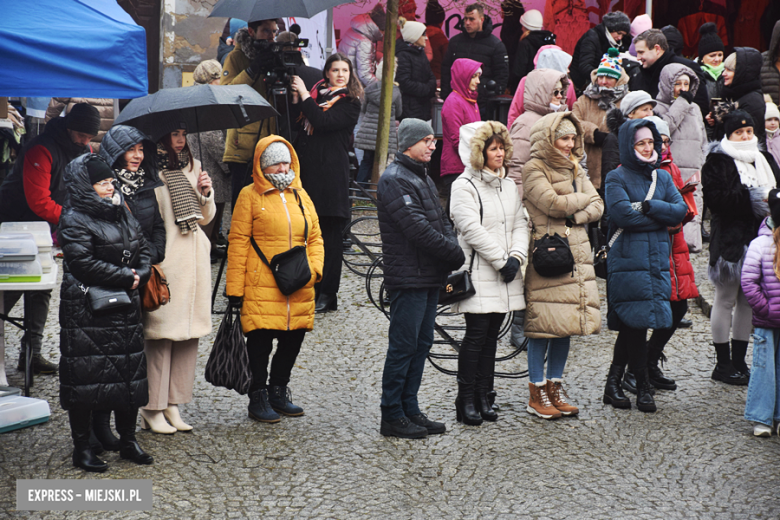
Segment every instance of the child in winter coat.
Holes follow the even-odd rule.
[[[780,111],[777,105],[771,101],[771,97],[765,93],[766,106],[765,125],[767,150],[771,153],[774,158],[776,163],[780,164]]]
[[[780,267],[777,256],[778,245],[780,238],[780,190],[774,189],[769,192],[768,201],[771,215],[762,222],[758,236],[750,244],[742,270],[741,285],[747,300],[753,310],[754,342],[752,367],[744,415],[745,419],[754,423],[753,432],[755,436],[770,437],[774,427],[780,420],[780,360],[778,349],[780,342],[780,281],[778,277]]]

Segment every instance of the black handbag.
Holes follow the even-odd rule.
[[[228,306],[215,338],[213,347],[205,368],[205,380],[215,386],[223,387],[237,392],[241,395],[245,395],[249,390],[252,379],[247,349],[241,326],[240,312],[233,308]]]
[[[449,305],[466,299],[476,294],[476,289],[471,280],[471,272],[473,265],[476,252],[473,248],[468,270],[455,272],[449,275],[445,283],[440,289],[438,301],[439,305]],[[482,223],[483,213],[483,208],[481,198],[477,190],[477,195],[480,206],[480,223]],[[470,179],[465,179],[470,183],[476,188],[476,187]]]
[[[298,195],[296,190],[293,190],[304,218],[305,225],[304,240],[304,246],[296,246],[282,253],[277,254],[269,262],[255,241],[254,237],[250,237],[251,244],[260,258],[271,270],[279,290],[283,295],[288,296],[302,288],[310,281],[312,276],[307,255],[308,225],[301,199]]]
[[[93,314],[106,314],[120,311],[128,309],[132,306],[132,300],[127,290],[121,288],[113,287],[98,286],[86,287],[80,283],[79,288],[84,292],[88,304]],[[120,217],[119,224],[123,241],[122,264],[129,267],[133,258],[130,248],[128,235],[129,231]]]
[[[566,233],[563,237],[555,233],[551,236],[548,232],[541,238],[534,241],[534,247],[532,253],[532,260],[534,269],[540,276],[547,277],[556,277],[568,273],[574,273],[574,261],[568,240],[569,233],[572,226],[571,220],[566,219]]]

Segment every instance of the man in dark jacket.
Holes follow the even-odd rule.
[[[602,57],[611,46],[625,52],[628,46],[624,44],[623,39],[630,31],[630,18],[622,12],[616,11],[604,15],[601,23],[585,32],[575,46],[570,71],[570,76],[575,87],[579,91],[583,91],[591,81],[591,72],[597,68]]]
[[[441,95],[444,100],[452,92],[451,83],[451,67],[455,60],[461,58],[468,58],[482,63],[482,73],[480,81],[478,102],[482,119],[488,119],[488,99],[491,95],[503,93],[508,82],[509,70],[506,48],[502,42],[492,34],[493,28],[492,22],[489,16],[485,16],[483,7],[479,3],[466,6],[463,20],[455,28],[464,31],[451,39],[442,65],[441,76]],[[486,85],[491,81],[496,84],[488,90]]]
[[[664,33],[658,29],[650,29],[636,36],[634,43],[637,54],[637,58],[643,66],[637,75],[632,76],[629,82],[629,91],[643,90],[655,99],[658,94],[660,75],[663,68],[670,63],[680,63],[692,69],[699,77],[701,85],[704,80],[700,66],[696,63],[674,54]],[[710,112],[708,95],[706,89],[700,88],[696,93],[693,100],[699,107],[701,111],[705,115]]]
[[[15,163],[14,168],[0,188],[0,222],[46,221],[53,227],[57,226],[63,206],[67,198],[67,189],[63,181],[65,168],[73,159],[89,151],[88,144],[99,132],[100,118],[97,108],[85,103],[77,103],[65,118],[54,118],[47,123],[44,132],[25,146]],[[25,341],[30,341],[32,349],[32,368],[34,373],[49,374],[57,372],[57,365],[45,359],[41,352],[43,333],[48,313],[51,291],[5,291],[4,296],[4,308],[8,313],[24,293],[25,299],[25,317],[28,328]],[[20,353],[18,369],[24,370],[24,354]]]
[[[390,323],[388,332],[389,346],[383,373],[381,406],[382,416],[380,433],[385,436],[418,438],[447,431],[445,425],[428,419],[420,410],[417,398],[427,356],[432,344],[439,291],[449,272],[462,266],[465,261],[465,256],[439,203],[436,189],[426,169],[436,145],[431,125],[419,119],[404,119],[398,130],[399,149],[395,161],[383,173],[377,188],[378,214],[383,248],[384,282],[390,297]]]

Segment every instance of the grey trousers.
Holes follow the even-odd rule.
[[[748,341],[752,330],[752,310],[745,297],[739,280],[734,282],[720,283],[713,282],[715,290],[714,300],[711,313],[711,329],[714,343],[729,343],[730,335],[734,340]]]
[[[48,291],[29,291],[25,292],[17,291],[7,291],[3,293],[4,307],[6,314],[10,314],[11,309],[19,300],[24,295],[25,302],[24,303],[25,307],[24,311],[27,329],[27,334],[32,346],[32,352],[34,356],[41,353],[43,334],[47,318],[51,296],[51,290]]]

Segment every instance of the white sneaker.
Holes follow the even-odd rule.
[[[761,423],[755,423],[754,425],[753,432],[754,436],[761,437],[770,437],[772,432],[772,428],[771,427]]]

